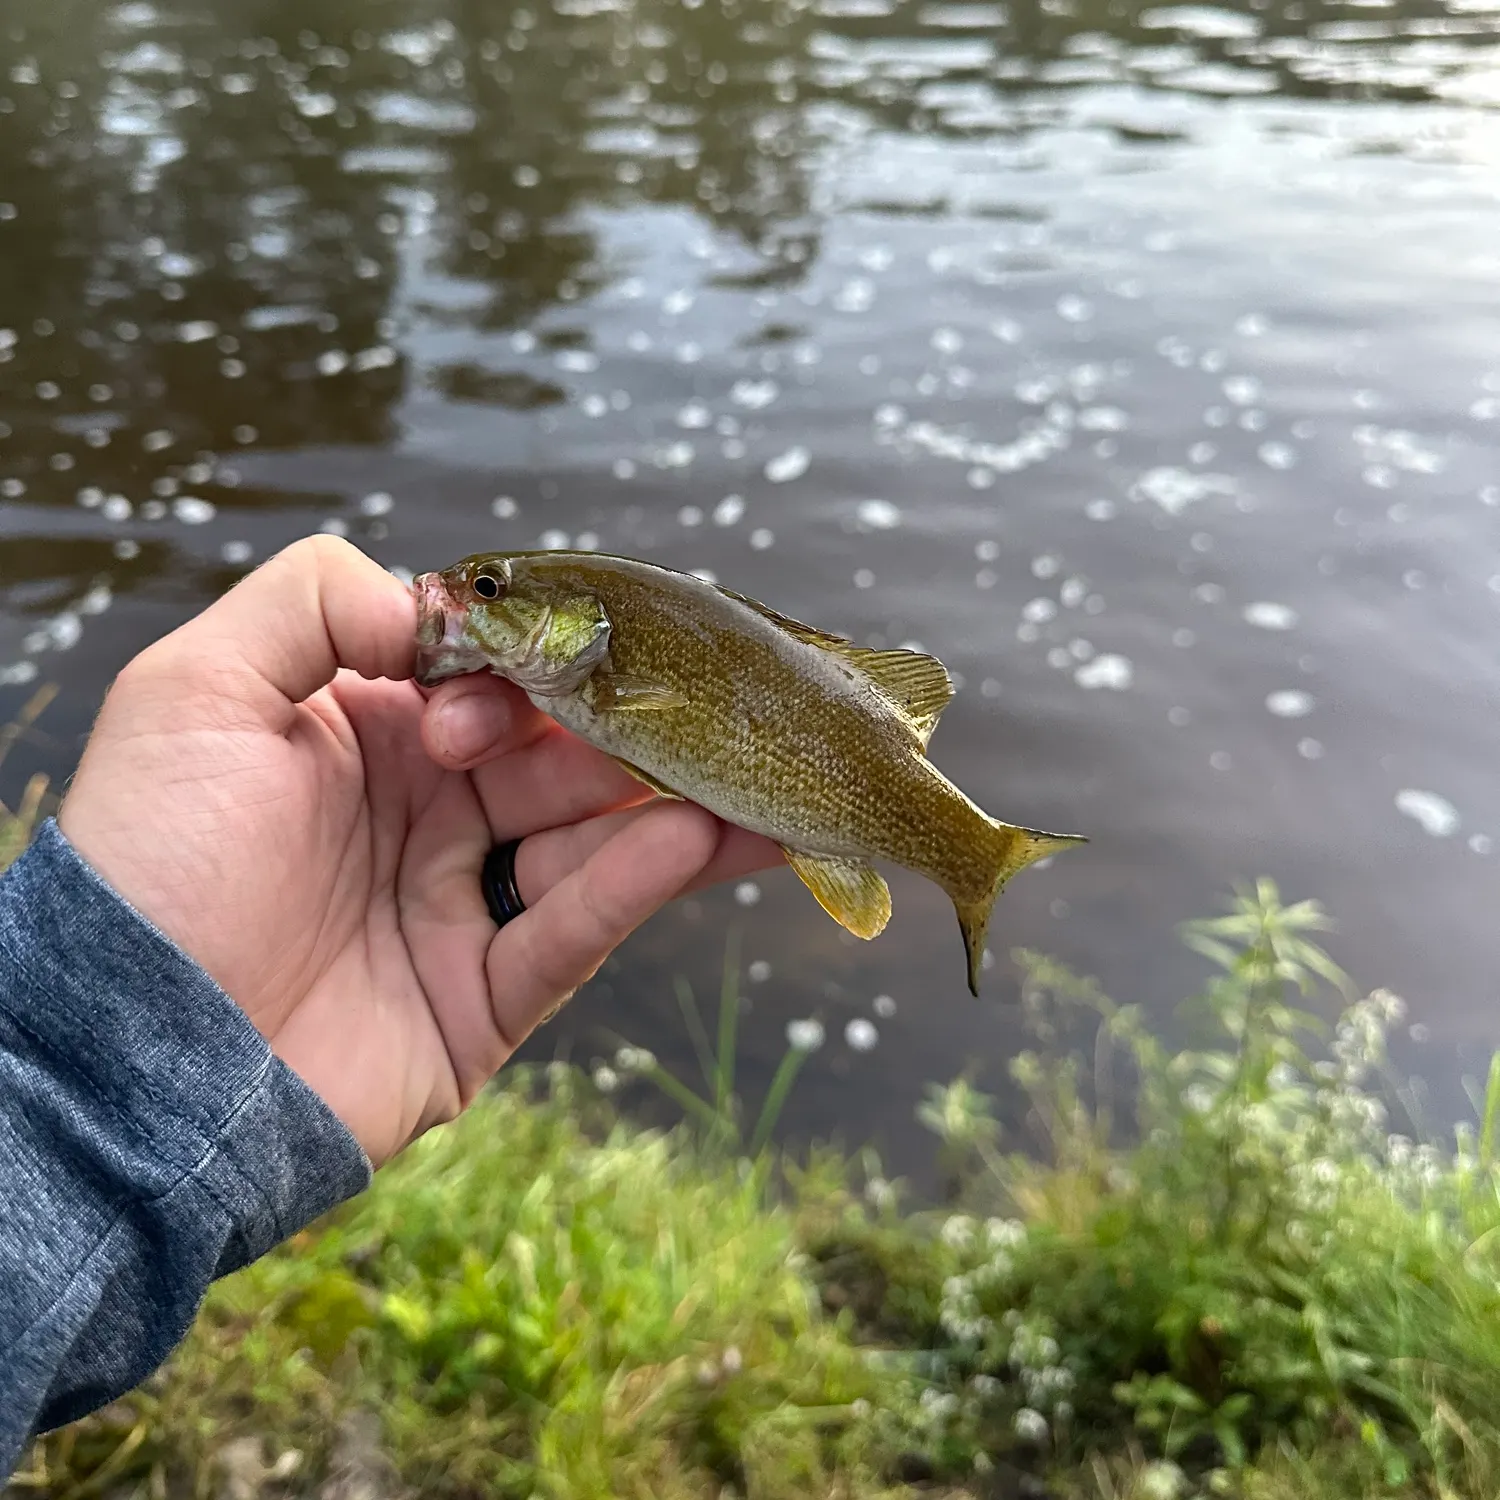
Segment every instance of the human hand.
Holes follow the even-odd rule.
[[[58,818],[80,856],[208,972],[380,1164],[429,1127],[455,1117],[541,1020],[579,986],[629,932],[680,892],[780,862],[779,849],[691,804],[660,801],[611,760],[558,728],[512,686],[487,673],[455,679],[426,694],[412,682],[416,604],[399,581],[344,541],[322,536],[294,544],[126,666],[110,690]],[[529,910],[497,932],[487,913],[477,877],[492,844],[521,836],[516,881]]]

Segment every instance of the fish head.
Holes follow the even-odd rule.
[[[522,555],[493,553],[471,556],[443,571],[422,574],[412,583],[419,610],[417,680],[426,687],[453,676],[488,668],[533,693],[556,697],[576,691],[608,654],[611,621],[594,593],[532,570]]]

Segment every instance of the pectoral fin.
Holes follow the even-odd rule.
[[[687,698],[675,689],[646,679],[607,673],[597,673],[589,682],[591,706],[596,713],[629,711],[636,712],[678,708],[687,705]]]
[[[670,788],[646,772],[616,756],[617,763],[633,777],[648,787],[659,796],[676,800],[684,800],[681,794]]]
[[[809,853],[782,846],[788,863],[828,913],[851,933],[863,939],[872,939],[885,928],[891,913],[890,892],[884,879],[868,862]]]

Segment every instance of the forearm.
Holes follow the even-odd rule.
[[[99,880],[51,824],[0,882],[0,1376],[0,1476],[9,1473],[31,1434],[93,1410],[149,1375],[185,1333],[210,1280],[248,1262],[368,1182],[370,1164],[346,1130],[311,1090],[273,1056],[264,1039],[210,977]]]

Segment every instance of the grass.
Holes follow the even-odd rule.
[[[679,996],[704,1078],[700,1093],[624,1042],[612,1067],[515,1069],[462,1119],[409,1150],[366,1194],[211,1291],[193,1333],[161,1373],[101,1413],[38,1441],[6,1493],[31,1496],[253,1496],[616,1497],[992,1497],[1052,1494],[1062,1500],[1294,1500],[1489,1500],[1500,1487],[1500,1060],[1470,1127],[1443,1142],[1390,1133],[1386,1033],[1402,1016],[1395,996],[1355,994],[1318,944],[1324,915],[1262,883],[1183,935],[1218,971],[1187,1009],[1197,1044],[1169,1050],[1130,1008],[1040,954],[1016,954],[1032,1047],[1011,1065],[1034,1135],[1007,1142],[989,1099],[964,1078],[931,1089],[918,1118],[934,1134],[950,1202],[911,1210],[874,1155],[791,1154],[767,1143],[807,1049],[792,1047],[749,1126],[736,1091],[737,963],[727,963],[713,1042],[690,991]],[[651,1082],[683,1106],[676,1130],[647,1131],[619,1113],[615,1096],[628,1081]]]

